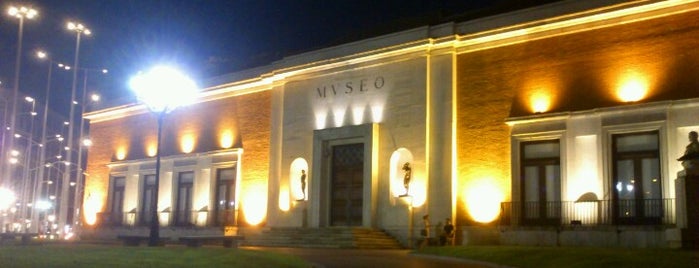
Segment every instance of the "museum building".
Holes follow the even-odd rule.
[[[173,111],[164,118],[159,185],[155,185],[156,117],[142,103],[117,106],[89,113],[90,137],[95,145],[89,151],[83,208],[86,231],[116,234],[122,230],[148,229],[151,202],[156,202],[165,235],[235,226],[240,234],[257,228],[286,227],[322,228],[352,226],[383,230],[406,245],[419,236],[423,215],[429,214],[435,231],[449,217],[455,222],[458,244],[566,245],[657,247],[680,246],[683,212],[677,209],[675,180],[683,167],[676,159],[683,155],[689,132],[699,127],[699,1],[564,1],[483,18],[422,27],[287,57],[268,65],[207,80],[194,104]],[[158,200],[151,197],[157,186]]]

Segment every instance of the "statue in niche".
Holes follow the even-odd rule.
[[[690,142],[687,146],[683,156],[678,159],[677,160],[682,162],[682,166],[684,167],[686,171],[694,173],[699,171],[699,134],[695,131],[690,131],[688,137]]]
[[[400,196],[408,196],[409,194],[409,186],[411,181],[412,171],[411,167],[409,162],[407,162],[403,165],[402,169],[404,172],[404,177],[403,184],[404,182],[405,193],[402,195]]]
[[[302,201],[306,199],[306,176],[307,178],[306,172],[305,170],[301,170],[301,175],[300,179],[301,185],[301,189],[303,196],[302,198],[297,201]]]

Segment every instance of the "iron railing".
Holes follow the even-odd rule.
[[[499,224],[505,226],[589,226],[612,225],[672,225],[676,224],[675,199],[646,199],[642,200],[600,200],[580,202],[570,201],[538,202],[502,202]]]
[[[208,222],[209,212],[204,210],[199,210],[197,211],[163,211],[159,212],[159,221],[162,226],[193,227],[194,226],[213,226]],[[109,226],[113,227],[124,226],[149,226],[152,219],[150,211],[134,211],[119,213],[106,212],[98,213],[98,224],[101,226]],[[222,220],[221,224],[226,225],[232,225],[234,217],[233,216],[233,210],[229,211],[223,211],[224,213],[219,214]],[[224,221],[230,218],[230,221]]]

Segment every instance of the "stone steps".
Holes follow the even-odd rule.
[[[273,227],[275,228],[251,229],[240,230],[246,238],[242,245],[253,246],[282,247],[317,248],[343,248],[366,249],[399,249],[403,247],[393,238],[384,232],[377,230],[367,228],[347,227],[307,228],[287,228]]]

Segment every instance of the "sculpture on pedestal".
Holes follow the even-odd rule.
[[[409,194],[409,185],[411,181],[412,171],[411,167],[409,162],[406,162],[403,166],[402,170],[404,171],[404,179],[403,184],[404,182],[405,193],[402,195],[400,196],[408,196]]]
[[[690,143],[686,147],[686,149],[682,157],[678,158],[677,160],[682,162],[682,165],[687,173],[699,173],[699,134],[695,131],[691,131],[688,136]]]

